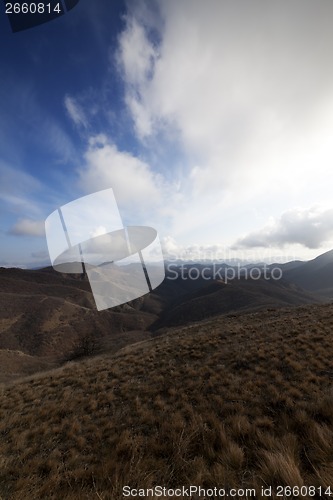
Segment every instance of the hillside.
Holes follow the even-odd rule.
[[[260,309],[315,303],[322,299],[282,280],[234,280],[226,284],[218,280],[208,280],[200,276],[194,280],[181,275],[179,267],[177,279],[173,279],[175,271],[167,273],[167,277],[161,285],[151,293],[125,304],[103,311],[97,312],[88,280],[79,275],[57,273],[51,268],[39,270],[6,269],[0,267],[0,382],[4,382],[42,370],[53,368],[68,360],[105,352],[113,353],[125,346],[151,337],[154,331],[171,326],[186,324],[221,314],[248,312]]]
[[[311,486],[325,490],[333,482],[333,423],[332,368],[333,346],[331,335],[333,323],[333,304],[273,310],[229,317],[219,317],[187,327],[175,328],[163,336],[126,347],[116,353],[66,365],[62,368],[15,383],[3,389],[0,398],[0,428],[1,442],[0,497],[7,499],[123,499],[122,486],[145,488],[160,485],[170,488],[193,485],[204,487],[255,488],[257,498],[265,498],[260,493],[262,487],[272,486],[276,494],[278,486]],[[302,498],[320,498],[312,493]]]
[[[201,288],[180,296],[168,303],[157,320],[150,328],[154,330],[159,328],[180,325],[204,319],[216,315],[234,313],[240,313],[272,307],[282,307],[321,302],[320,298],[298,287],[283,280],[267,280],[263,278],[259,280],[242,279],[229,281],[227,284],[220,280],[211,282],[206,282]]]
[[[285,279],[296,284],[301,287],[307,290],[321,294],[330,298],[333,298],[333,249],[319,256],[292,269],[284,271],[284,275]]]
[[[125,345],[149,337],[148,326],[157,319],[158,304],[154,304],[154,299],[146,295],[145,311],[141,310],[145,299],[141,298],[134,302],[108,310],[98,312],[95,307],[94,300],[87,280],[81,280],[80,276],[61,274],[49,269],[34,271],[1,268],[0,273],[0,362],[0,382],[44,368],[49,368],[60,364],[65,360],[78,355],[81,348],[91,354],[104,350],[114,352]],[[14,371],[5,360],[8,358],[10,350],[11,362],[18,367]]]

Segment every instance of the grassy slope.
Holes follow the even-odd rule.
[[[101,312],[97,312],[88,281],[80,279],[80,276],[61,274],[49,269],[36,271],[0,268],[0,383],[42,370],[61,365],[63,361],[77,357],[82,343],[94,343],[94,352],[115,352],[126,345],[149,338],[152,334],[149,330],[188,323],[235,310],[245,310],[276,306],[299,305],[316,299],[305,292],[279,282],[240,281],[227,284],[187,279],[165,280],[154,292],[129,303]]]
[[[311,306],[213,319],[187,327],[174,329],[164,336],[127,347],[115,354],[66,365],[61,369],[15,383],[3,389],[0,399],[0,497],[7,499],[89,498],[120,499],[122,485],[148,487],[158,483],[169,487],[193,484],[204,486],[245,487],[259,487],[263,485],[330,485],[333,480],[333,444],[332,343],[333,305]]]

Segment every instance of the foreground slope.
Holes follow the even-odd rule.
[[[0,398],[0,497],[18,499],[84,499],[97,498],[117,500],[123,498],[122,485],[137,487],[196,485],[204,487],[255,488],[259,499],[261,486],[312,486],[325,488],[333,483],[333,413],[332,370],[333,348],[332,338],[333,304],[265,311],[229,317],[219,317],[187,327],[170,330],[168,334],[127,347],[115,354],[66,365],[61,369],[16,383],[4,388]]]

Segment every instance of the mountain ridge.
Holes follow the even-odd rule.
[[[333,250],[307,263],[287,263],[281,279],[244,279],[228,280],[227,284],[221,280],[207,279],[200,273],[207,264],[198,267],[198,277],[194,280],[188,275],[189,267],[166,269],[166,280],[151,293],[130,302],[102,312],[97,311],[88,280],[83,274],[74,275],[59,273],[50,267],[36,271],[13,268],[0,268],[0,349],[19,352],[36,358],[36,368],[44,363],[60,364],[74,356],[91,355],[103,352],[115,352],[129,343],[151,338],[159,330],[164,331],[168,328],[229,314],[243,314],[252,311],[328,301],[332,298],[315,287],[311,290],[301,286],[300,282],[313,283],[314,266],[318,284],[333,287],[333,273],[327,272],[327,267],[333,270]],[[0,379],[9,380],[3,367]],[[215,275],[212,267],[211,277]],[[320,283],[321,274],[325,275]]]

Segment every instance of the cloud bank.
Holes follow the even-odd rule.
[[[265,227],[258,231],[252,232],[240,239],[234,246],[235,249],[243,248],[268,247],[274,246],[283,247],[289,244],[300,244],[310,249],[317,249],[333,238],[333,209],[323,210],[317,207],[307,209],[297,209],[289,210],[281,215],[280,219],[272,221],[271,225]]]
[[[321,15],[313,2],[297,0],[291,3],[285,0],[279,3],[236,0],[232,2],[212,0],[208,3],[194,0],[190,4],[184,1],[156,1],[149,17],[145,17],[148,3],[144,1],[129,6],[125,27],[119,37],[116,64],[124,83],[126,107],[132,120],[134,133],[143,146],[149,148],[158,138],[175,137],[175,147],[180,147],[185,159],[180,185],[181,203],[174,205],[176,214],[169,226],[170,234],[186,243],[220,243],[222,237],[230,246],[246,230],[260,239],[267,214],[281,220],[286,232],[285,238],[278,236],[279,229],[264,238],[263,245],[293,242],[314,249],[330,237],[329,229],[318,229],[310,216],[312,206],[320,202],[331,204],[330,184],[333,144],[331,139],[333,132],[333,69],[327,49],[333,42],[333,35],[329,21],[333,13],[332,3],[325,0],[321,3]],[[307,207],[308,218],[298,217],[291,210],[296,205]],[[307,226],[312,234],[305,236]]]

